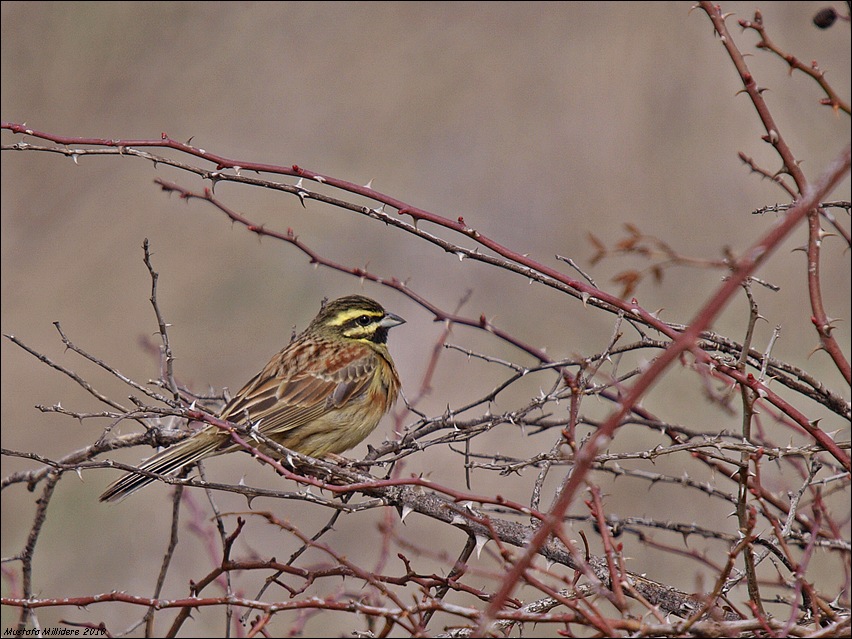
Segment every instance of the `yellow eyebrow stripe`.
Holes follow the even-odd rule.
[[[348,309],[337,314],[328,324],[331,326],[340,326],[355,318],[365,315],[379,319],[384,316],[383,314],[375,311],[360,309]]]

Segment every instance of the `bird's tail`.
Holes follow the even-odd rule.
[[[223,441],[213,433],[206,437],[203,432],[199,432],[190,438],[153,456],[141,464],[139,469],[163,475],[168,475],[204,458],[217,454]],[[115,502],[122,500],[131,494],[155,481],[155,478],[131,472],[125,475],[109,486],[100,497],[100,501]]]

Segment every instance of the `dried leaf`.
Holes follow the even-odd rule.
[[[641,274],[634,270],[622,272],[613,277],[611,281],[623,285],[621,297],[625,298],[631,295],[635,290],[637,285],[641,279]]]
[[[642,235],[641,231],[635,226],[631,223],[624,223],[624,228],[631,234],[638,237]]]

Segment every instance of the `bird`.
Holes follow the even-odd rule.
[[[318,458],[339,454],[357,445],[371,433],[396,401],[401,386],[399,377],[387,345],[388,330],[406,322],[403,318],[385,310],[378,302],[361,295],[351,295],[325,303],[306,329],[282,349],[226,403],[218,415],[220,419],[255,429],[277,443],[296,452]],[[229,433],[214,425],[208,425],[183,441],[156,454],[143,462],[139,468],[156,474],[169,475],[203,459],[244,449],[232,441]],[[111,484],[100,497],[101,502],[117,502],[153,482],[155,478],[130,472]]]

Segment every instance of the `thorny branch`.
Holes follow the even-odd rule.
[[[661,636],[758,634],[839,636],[849,631],[850,540],[848,512],[832,513],[833,497],[849,497],[850,447],[809,416],[814,405],[848,421],[852,415],[850,401],[804,369],[771,357],[778,330],[767,345],[752,347],[753,327],[761,315],[748,286],[762,282],[753,275],[792,230],[807,222],[808,294],[813,323],[822,348],[849,384],[849,362],[832,334],[834,322],[825,312],[820,286],[822,219],[850,244],[849,232],[829,211],[849,203],[825,201],[833,187],[849,176],[850,150],[846,147],[816,181],[807,178],[775,119],[716,5],[701,2],[755,107],[769,143],[783,160],[784,173],[767,171],[742,151],[740,157],[754,172],[775,182],[795,202],[761,208],[782,218],[743,255],[704,261],[681,254],[668,242],[633,229],[615,251],[655,260],[647,272],[658,278],[671,266],[727,269],[729,277],[688,324],[666,323],[637,303],[603,291],[571,258],[556,256],[581,274],[579,280],[503,245],[458,218],[447,218],[383,193],[295,165],[277,166],[231,159],[176,140],[114,140],[57,136],[4,121],[0,129],[54,143],[46,147],[21,140],[2,150],[62,154],[75,160],[90,155],[130,156],[174,167],[211,182],[204,191],[157,179],[162,190],[212,205],[250,232],[292,245],[316,264],[392,288],[417,303],[446,327],[424,369],[421,390],[396,417],[396,437],[372,449],[366,459],[347,463],[312,459],[284,449],[255,431],[215,418],[215,398],[196,402],[192,391],[177,384],[166,318],[157,300],[157,280],[147,239],[143,249],[160,343],[159,378],[154,384],[139,383],[75,344],[56,322],[64,346],[142,395],[131,409],[108,397],[80,374],[13,336],[5,337],[82,388],[106,410],[79,411],[56,405],[39,410],[107,423],[98,441],[57,459],[29,451],[2,450],[2,456],[31,460],[36,467],[2,477],[2,487],[41,488],[30,531],[21,552],[2,560],[10,590],[2,605],[21,609],[17,627],[39,626],[38,609],[120,602],[146,609],[139,622],[150,637],[160,610],[179,609],[168,634],[174,637],[198,608],[223,607],[227,634],[231,631],[233,611],[252,615],[250,635],[269,633],[275,619],[293,610],[288,632],[301,632],[308,616],[322,610],[355,613],[382,624],[378,636],[400,631],[412,636],[436,635],[435,622],[461,625],[439,636],[484,636],[508,633],[524,622],[554,624],[568,634],[576,624],[608,636],[623,633]],[[261,227],[213,194],[222,180],[277,191],[372,218],[453,255],[530,279],[616,317],[612,337],[602,352],[559,361],[488,319],[446,311],[400,280],[336,262],[313,249],[292,230]],[[151,597],[118,592],[62,597],[45,595],[34,581],[33,561],[56,487],[69,471],[79,474],[105,468],[136,471],[175,486],[170,537]],[[239,447],[283,478],[291,490],[275,490],[209,481],[204,471],[164,477],[101,457],[116,448],[170,445],[192,434],[188,426],[202,423],[221,427]],[[738,431],[664,421],[639,404],[649,386],[678,360],[694,371],[712,401],[726,412],[731,389],[740,391],[742,424]],[[735,510],[736,530],[684,521],[615,515],[599,483],[608,477],[676,490]],[[502,381],[432,416],[418,409],[418,401],[428,390],[443,353],[461,354],[501,371]],[[713,583],[696,595],[633,572],[627,542],[710,569]],[[385,511],[380,559],[371,566],[343,554],[327,539],[341,517],[378,509]],[[210,551],[213,567],[194,578],[183,598],[162,598],[162,590],[180,539],[181,508]],[[329,522],[313,535],[270,511],[223,513],[215,499],[225,492],[244,496],[250,508],[257,498],[303,502],[333,512]],[[402,471],[406,458],[444,446],[464,462],[466,489]],[[808,67],[772,41],[760,14],[739,24],[760,34],[759,46],[817,82],[834,112],[850,112],[815,62]],[[259,519],[302,545],[285,563],[263,548],[246,557],[236,544]],[[472,444],[488,432],[547,434],[552,440],[534,457],[477,450]],[[454,552],[407,539],[399,525],[416,526],[412,513],[463,532],[462,543]],[[712,322],[742,286],[751,305],[743,343],[710,331]],[[483,331],[535,361],[531,364],[449,342],[452,327]],[[528,469],[536,472],[528,502],[471,488],[482,474],[521,479]],[[495,414],[493,403],[532,377],[542,380],[540,393]],[[844,584],[823,584],[812,567],[819,551],[843,564]],[[662,439],[650,449],[607,448],[627,427]],[[567,523],[588,524],[604,553],[598,556],[572,538]],[[264,586],[253,600],[233,584],[252,572],[264,575]],[[320,586],[343,576],[363,586],[364,596]],[[626,296],[646,273],[626,270],[621,279]],[[645,352],[650,363],[618,369],[623,357]],[[437,575],[419,568],[426,557],[435,557],[448,569]],[[130,419],[145,432],[114,436],[114,427]],[[206,489],[214,528],[193,496]],[[567,511],[583,489],[590,495],[581,514]],[[612,412],[599,419],[588,408],[593,397]],[[683,538],[684,548],[653,537],[652,531]],[[590,238],[601,260],[613,254],[599,238]],[[297,178],[295,184],[246,176],[250,173]],[[308,549],[325,560],[304,565],[299,560]],[[733,598],[743,581],[748,592],[745,606]],[[639,335],[631,344],[622,340],[626,325]],[[150,148],[168,150],[189,161],[151,153]],[[350,196],[366,196],[375,206],[356,204]],[[20,563],[20,584],[6,565]],[[664,465],[668,460],[680,461],[680,475]],[[707,547],[689,548],[689,539],[707,540]],[[767,558],[774,563],[774,572],[760,569]],[[552,503],[541,505],[553,482]],[[643,462],[662,464],[660,470],[641,467]]]

